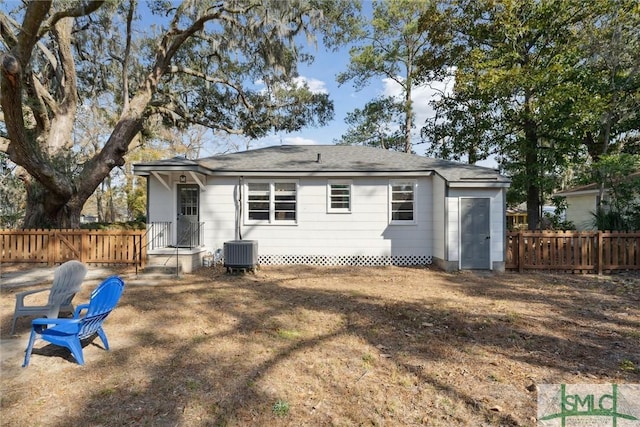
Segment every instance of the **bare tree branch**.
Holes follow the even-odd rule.
[[[54,13],[46,22],[41,29],[39,36],[40,37],[47,31],[52,28],[61,20],[65,18],[72,18],[90,15],[92,13],[99,9],[105,2],[104,0],[97,0],[87,2],[89,3],[81,2],[76,3],[76,7]]]
[[[29,64],[33,47],[40,38],[41,25],[49,12],[51,5],[51,0],[30,2],[27,7],[20,32],[18,34],[16,47],[12,50],[21,64]]]
[[[12,50],[17,43],[17,38],[11,28],[14,27],[18,28],[19,24],[5,14],[0,11],[0,36],[4,42],[7,47],[7,50]]]
[[[47,110],[47,106],[53,111],[56,107],[56,103],[52,96],[35,75],[32,72],[29,77],[31,84],[27,86],[26,91],[34,101],[33,102],[30,109],[36,123],[36,134],[41,134],[50,128],[50,122]]]
[[[168,72],[173,73],[181,73],[200,78],[210,83],[217,84],[221,84],[228,87],[232,88],[236,92],[240,98],[242,102],[243,106],[249,110],[254,110],[253,104],[250,104],[246,97],[242,88],[235,84],[227,80],[215,78],[207,75],[201,72],[195,70],[188,67],[178,66],[172,66],[168,68]]]
[[[135,9],[137,4],[136,0],[131,0],[129,3],[129,7],[127,11],[126,26],[126,42],[124,54],[122,61],[123,98],[123,110],[127,109],[129,105],[129,81],[128,77],[131,48],[132,28],[132,23]]]

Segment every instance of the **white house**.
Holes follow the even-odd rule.
[[[149,244],[148,255],[169,264],[172,255],[181,258],[182,267],[187,271],[200,263],[205,252],[220,253],[226,242],[245,240],[257,243],[258,264],[371,265],[425,265],[433,263],[446,270],[469,269],[503,270],[505,265],[506,191],[511,182],[492,169],[362,146],[310,145],[306,146],[277,146],[193,160],[175,158],[133,165],[135,174],[147,177]]]
[[[556,196],[565,197],[567,205],[566,212],[566,220],[572,222],[578,231],[582,231],[595,230],[596,228],[593,216],[597,209],[599,196],[600,192],[598,184],[589,184],[568,189],[554,194]],[[609,198],[606,192],[604,195],[605,199]]]
[[[594,219],[594,214],[598,209],[598,205],[607,210],[611,197],[610,190],[606,187],[602,193],[602,200],[600,200],[600,186],[597,182],[589,184],[573,187],[556,193],[553,195],[564,197],[567,203],[566,214],[566,221],[572,221],[578,231],[588,231],[597,229]],[[640,179],[640,172],[636,172],[628,175],[627,179]]]

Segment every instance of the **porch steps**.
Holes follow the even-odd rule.
[[[167,265],[148,265],[144,267],[143,274],[147,275],[177,275],[182,273],[182,265],[178,266],[174,265],[171,266]]]

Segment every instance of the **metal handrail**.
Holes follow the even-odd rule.
[[[145,245],[134,243],[134,261],[138,259],[142,260],[142,251],[145,247],[152,250],[158,248],[168,248],[174,246],[172,240],[172,222],[168,221],[156,222],[148,223],[146,231],[141,237],[140,242],[144,241],[145,237],[151,236]],[[203,246],[204,236],[204,221],[197,223],[190,223],[189,225],[175,243],[176,255],[176,262],[178,262],[178,253],[179,243],[182,242],[184,237],[188,237],[189,249],[197,247]],[[138,266],[139,262],[135,262],[136,270],[136,276],[138,273]]]
[[[154,231],[152,234],[152,238],[149,240],[148,245],[152,250],[158,248],[167,247],[171,246],[170,242],[172,241],[172,221],[163,221],[161,222],[154,222],[148,225],[148,233]]]
[[[140,238],[140,244],[138,249],[138,243],[134,241],[134,255],[135,273],[138,274],[138,264],[140,264],[142,259],[142,252],[145,247],[147,248],[156,249],[156,242],[159,238],[165,241],[170,240],[171,236],[171,222],[147,223],[147,227],[145,233]],[[152,233],[160,223],[166,233],[165,235],[161,232],[157,233]],[[141,244],[148,235],[152,235],[152,239],[147,239],[147,243],[144,245]]]
[[[199,247],[203,246],[204,236],[204,222],[199,222],[197,223],[189,223],[188,227],[186,227],[182,234],[178,238],[176,244],[178,246],[182,243],[187,243],[189,248]]]

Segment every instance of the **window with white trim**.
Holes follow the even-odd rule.
[[[251,181],[246,183],[246,208],[247,212],[246,219],[247,223],[295,223],[297,219],[297,182],[293,181]]]
[[[416,182],[412,180],[394,180],[390,182],[389,188],[390,194],[390,223],[401,224],[411,224],[415,223],[415,194]]]
[[[327,188],[327,211],[330,213],[351,213],[351,181],[329,181]]]

